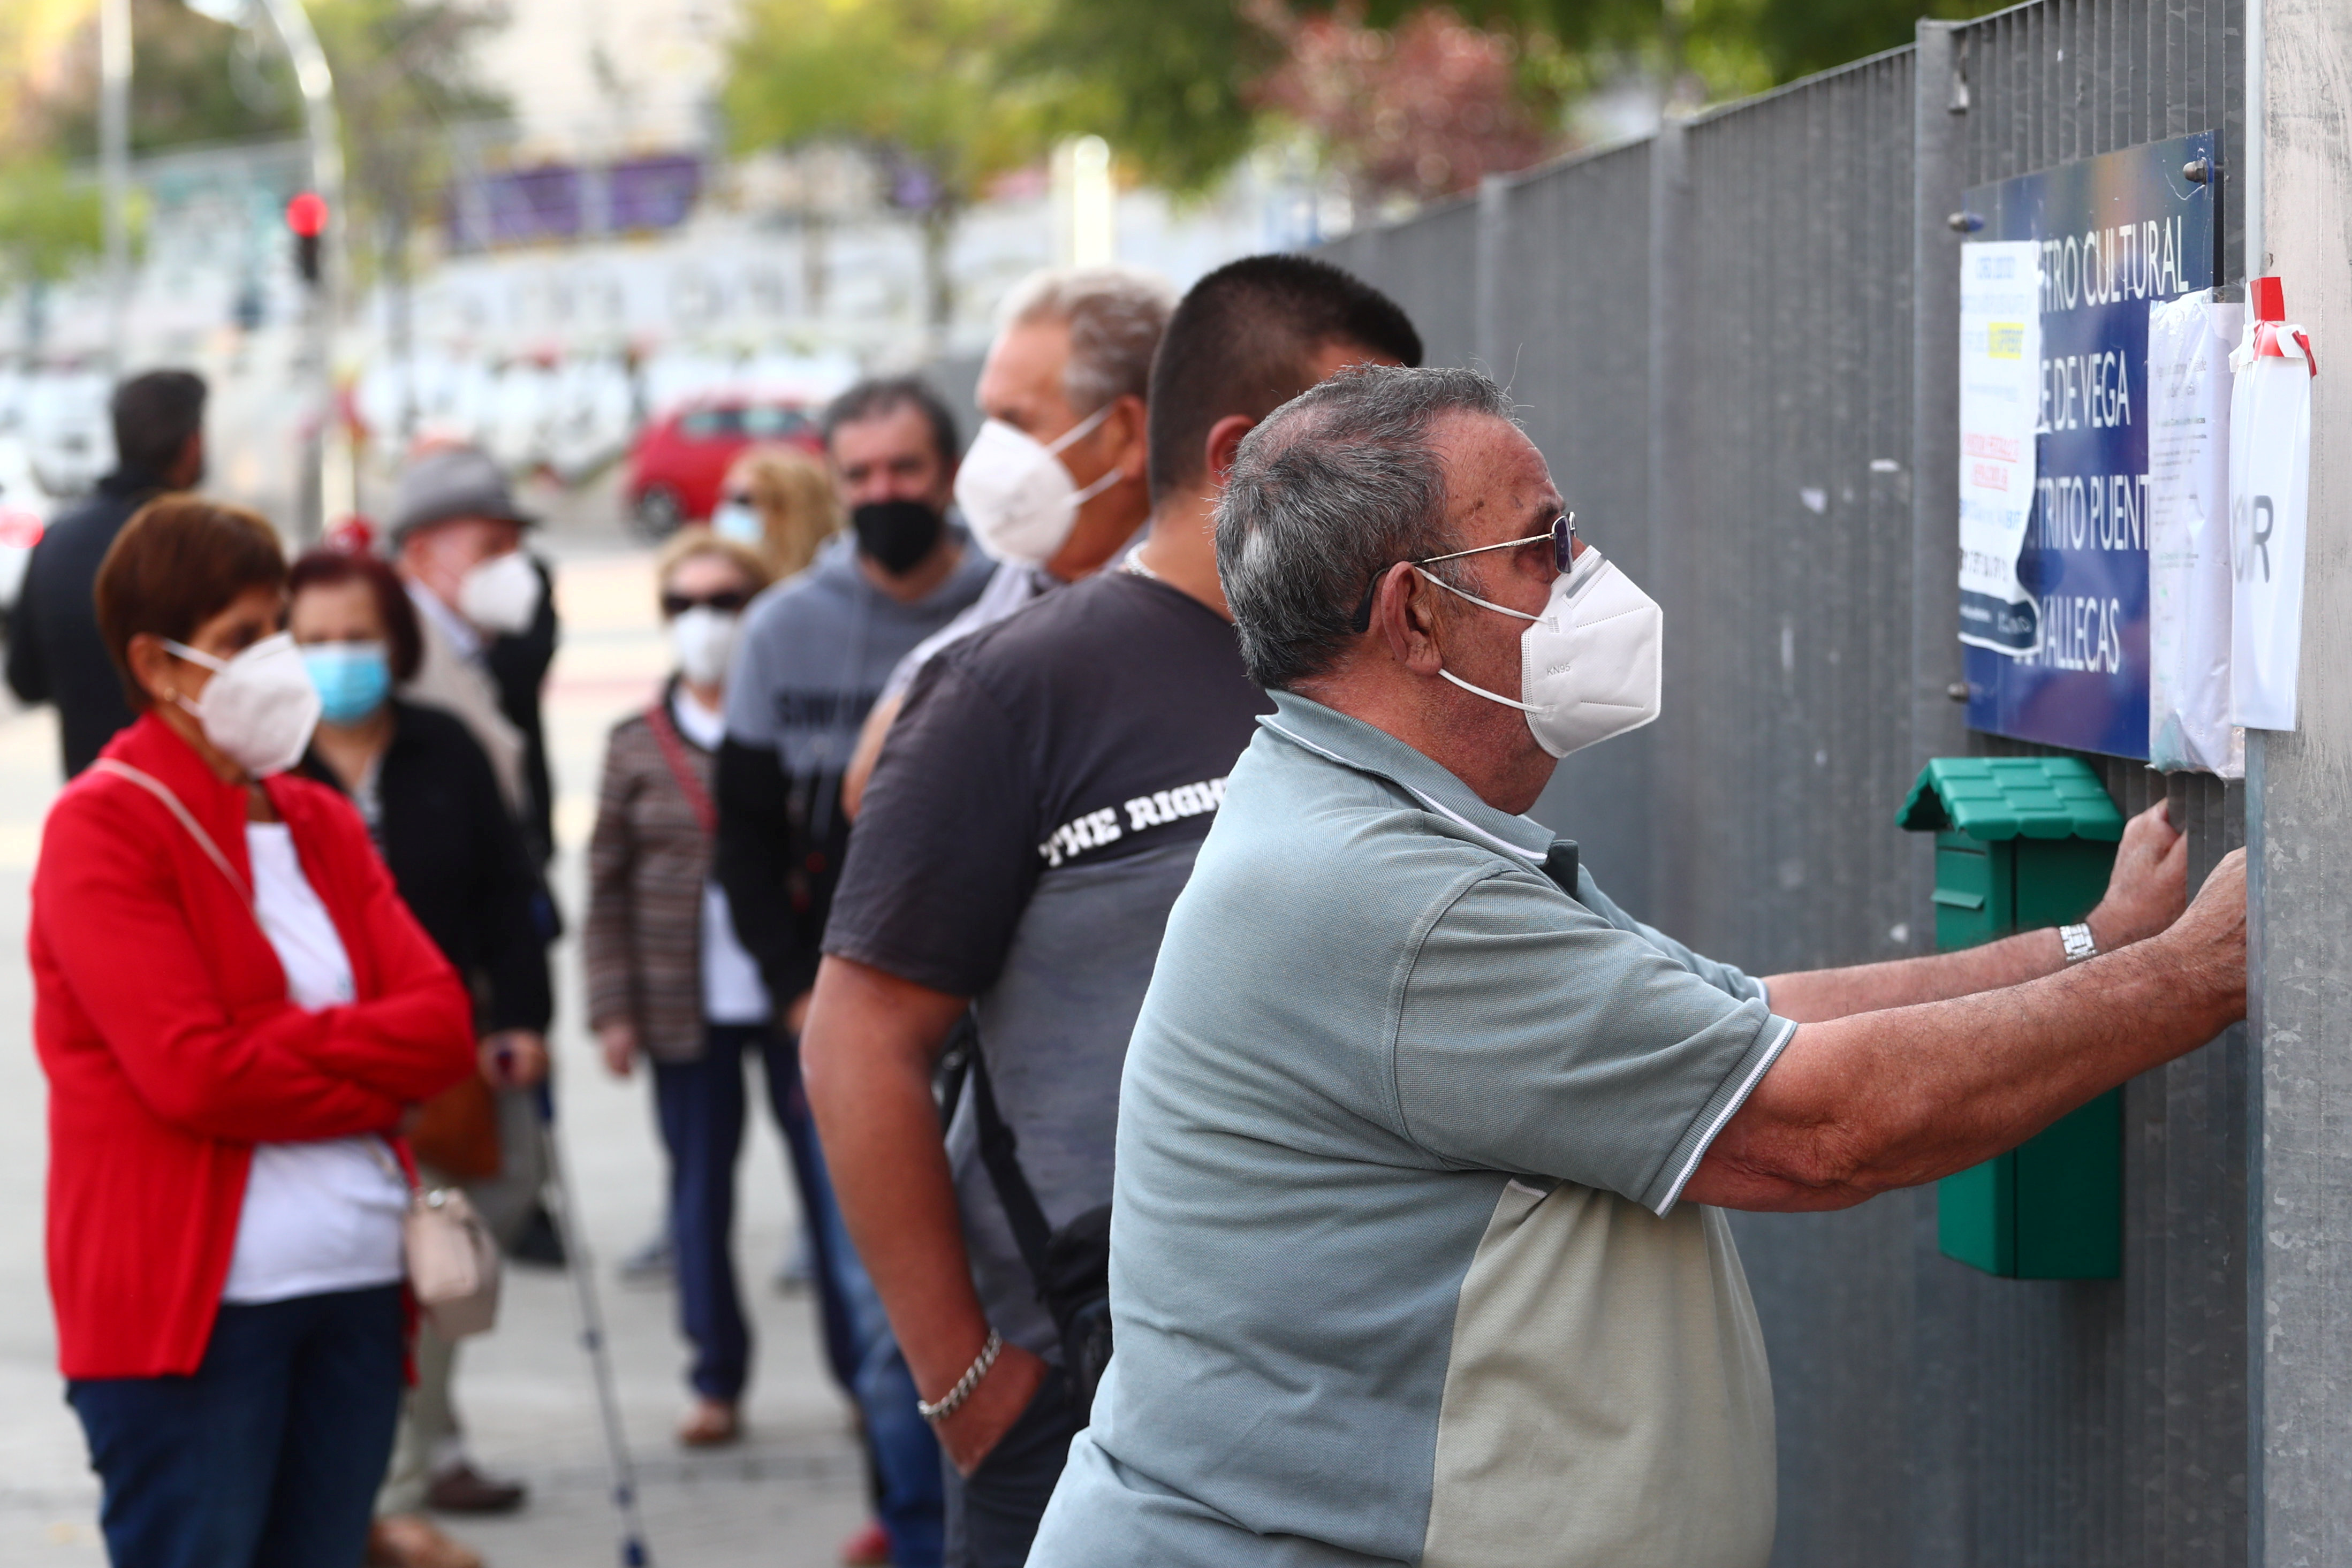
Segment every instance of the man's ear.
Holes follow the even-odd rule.
[[[1114,401],[1103,428],[1114,453],[1113,462],[1129,480],[1139,480],[1147,476],[1149,453],[1147,408],[1140,396],[1123,394]]]
[[[1226,484],[1239,444],[1258,421],[1247,416],[1232,414],[1221,418],[1213,424],[1206,437],[1205,453],[1208,475],[1220,490]]]
[[[1434,676],[1444,663],[1439,630],[1439,591],[1429,585],[1419,571],[1406,562],[1397,562],[1384,572],[1372,599],[1371,630],[1381,636],[1394,662],[1422,675]]]

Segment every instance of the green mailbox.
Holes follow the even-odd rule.
[[[2016,932],[2082,920],[2104,894],[2124,819],[2090,766],[2074,757],[1937,758],[1927,764],[1897,818],[1902,829],[1936,831],[1935,917],[1938,951],[1961,948]],[[1944,1254],[1995,1275],[2024,1279],[2105,1279],[2119,1277],[2121,1259],[2121,1091],[2103,1094],[2008,1153],[1938,1184],[1938,1245]]]

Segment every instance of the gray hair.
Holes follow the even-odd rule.
[[[1279,407],[1244,438],[1216,512],[1215,538],[1220,578],[1237,628],[1245,668],[1253,680],[1266,689],[1290,689],[1328,671],[1356,638],[1353,613],[1373,577],[1398,562],[1443,554],[1459,547],[1451,525],[1442,464],[1430,441],[1431,427],[1440,415],[1460,413],[1510,418],[1508,397],[1488,376],[1466,369],[1367,366],[1341,371]]]
[[[1029,276],[1008,295],[998,311],[1001,328],[1043,319],[1064,321],[1070,330],[1071,350],[1063,376],[1064,392],[1075,412],[1088,415],[1122,395],[1146,397],[1151,360],[1179,298],[1173,287],[1157,275],[1138,268],[1107,266],[1048,269]]]

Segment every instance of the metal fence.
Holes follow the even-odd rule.
[[[1925,848],[1894,829],[1893,813],[1927,756],[2024,748],[1966,733],[1948,690],[1960,676],[1956,638],[1958,239],[1946,224],[1965,186],[2190,131],[2242,131],[2238,0],[2042,0],[1972,24],[1922,24],[1918,45],[1666,129],[1646,140],[1486,185],[1475,199],[1329,245],[1322,253],[1388,288],[1421,323],[1434,362],[1477,362],[1508,382],[1589,538],[1637,572],[1668,616],[1667,711],[1650,731],[1569,760],[1536,813],[1580,841],[1595,873],[1625,904],[1702,948],[1761,973],[1922,951],[1931,935]],[[1798,1567],[2236,1564],[2246,1562],[2246,1049],[2236,1032],[2127,1089],[2124,1278],[2084,1282],[1995,1281],[1937,1254],[1932,1194],[1895,1194],[1839,1216],[1742,1218],[1738,1236],[1773,1357],[1781,1448],[1778,1563]],[[2168,789],[2201,871],[2242,837],[2242,803],[2216,781],[2095,758],[2126,810]],[[2225,275],[2242,277],[2240,220],[2225,202]]]

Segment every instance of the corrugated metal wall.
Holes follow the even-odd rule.
[[[2005,750],[1919,698],[1951,646],[1956,539],[1947,495],[1957,460],[1941,344],[1958,341],[1951,286],[1958,240],[1940,225],[1962,186],[2193,130],[2239,136],[2238,6],[2179,0],[2043,0],[1596,155],[1491,185],[1477,199],[1327,247],[1412,310],[1438,362],[1478,362],[1507,380],[1590,538],[1639,575],[1668,613],[1667,711],[1651,731],[1570,760],[1537,813],[1581,841],[1597,876],[1645,917],[1757,972],[1886,957],[1922,947],[1929,927],[1921,847],[1891,826],[1919,756],[1961,745]],[[2110,1283],[1996,1281],[1937,1255],[1931,1194],[1898,1194],[1839,1216],[1742,1218],[1741,1244],[1772,1351],[1782,1448],[1779,1563],[1794,1567],[2236,1564],[2245,1562],[2245,1054],[2234,1034],[2126,1092],[2126,1278]],[[2169,788],[2201,871],[2242,836],[2242,806],[2211,779],[2176,778]],[[2125,808],[2147,805],[2167,784],[2135,763],[2100,763]],[[2238,217],[2225,209],[2228,275],[2242,276]]]

